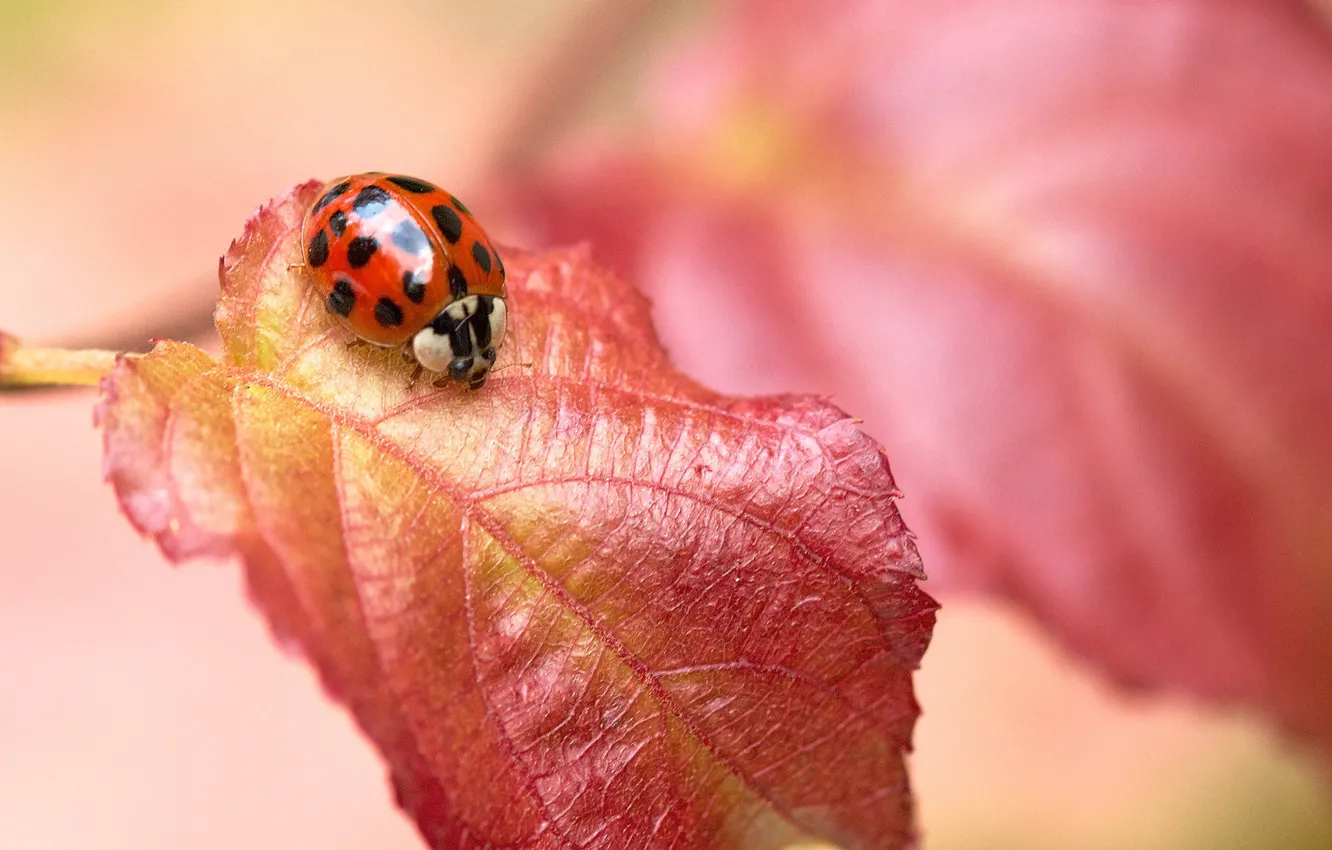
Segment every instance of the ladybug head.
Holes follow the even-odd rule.
[[[412,341],[412,353],[424,369],[444,374],[452,380],[467,381],[474,389],[483,383],[496,358],[496,351],[502,343],[507,329],[507,311],[503,298],[474,295],[450,303],[434,320],[415,335]]]

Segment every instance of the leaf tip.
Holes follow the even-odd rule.
[[[225,293],[235,267],[248,256],[253,241],[272,234],[275,224],[291,227],[299,223],[310,200],[324,186],[324,181],[313,178],[295,186],[257,206],[245,223],[242,233],[233,240],[227,250],[219,259],[219,280]]]

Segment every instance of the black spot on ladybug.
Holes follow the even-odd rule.
[[[414,271],[408,270],[403,273],[402,282],[404,292],[407,298],[414,303],[419,304],[423,301],[426,293],[426,283],[418,277]]]
[[[410,254],[420,255],[426,253],[429,248],[429,242],[423,230],[412,219],[404,219],[394,229],[391,235],[391,240],[397,247]]]
[[[307,248],[307,258],[310,265],[316,268],[321,267],[329,258],[329,246],[327,233],[321,229],[310,242]]]
[[[435,187],[431,184],[425,181],[412,177],[398,175],[400,176],[389,176],[387,180],[405,190],[417,194],[423,194],[435,191]]]
[[[472,255],[478,265],[484,273],[489,274],[492,267],[490,254],[484,246],[479,242],[475,242],[472,247]]]
[[[465,276],[461,270],[455,265],[450,265],[448,272],[448,276],[451,299],[456,300],[466,296],[468,292],[468,284]]]
[[[365,266],[378,249],[379,245],[374,237],[358,236],[349,243],[347,251],[347,262],[353,268],[360,268]]]
[[[344,278],[337,281],[327,298],[327,306],[330,312],[336,313],[345,317],[350,314],[355,304],[356,296],[349,281]]]
[[[470,211],[457,197],[450,194],[450,201],[458,210],[464,213],[470,214]]]
[[[505,267],[499,254],[492,247],[492,251],[495,262],[497,266],[500,278],[503,279],[506,275]]]
[[[490,348],[491,338],[490,316],[493,309],[493,302],[491,298],[483,296],[477,299],[477,310],[470,319],[478,347],[485,349]]]
[[[437,205],[431,208],[432,216],[449,244],[456,244],[462,234],[462,222],[456,211],[447,205]]]
[[[317,213],[335,200],[347,191],[351,185],[351,181],[344,181],[328,189],[325,193],[315,204],[312,209],[312,213]]]
[[[342,210],[337,210],[329,217],[329,228],[333,233],[335,238],[339,238],[344,234],[347,224],[347,214]]]
[[[362,219],[369,219],[383,212],[390,200],[390,194],[380,187],[371,185],[364,188],[358,193],[352,204],[353,211],[357,213]]]
[[[381,325],[387,327],[393,327],[403,324],[403,313],[398,304],[389,298],[383,297],[376,303],[374,314],[376,321]]]

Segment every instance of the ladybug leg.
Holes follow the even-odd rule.
[[[355,337],[346,343],[346,349],[354,349],[368,344],[366,341],[358,337]]]
[[[423,366],[414,355],[409,344],[400,349],[400,354],[403,361],[413,367],[406,389],[410,390],[414,387],[424,370]]]

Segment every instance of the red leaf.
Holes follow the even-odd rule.
[[[514,181],[534,231],[557,243],[590,238],[597,253],[652,294],[664,336],[683,367],[735,392],[797,385],[869,412],[870,426],[894,451],[914,516],[944,586],[1009,596],[1121,681],[1255,703],[1332,749],[1332,356],[1332,47],[1326,22],[1305,3],[1081,0],[909,4],[749,1],[663,67],[650,135],[637,149],[587,154]]]
[[[223,260],[218,325],[227,352],[222,363],[185,344],[164,342],[142,360],[122,362],[105,383],[106,471],[129,518],[172,558],[237,553],[257,602],[278,634],[311,657],[333,696],[347,703],[388,760],[399,799],[433,847],[769,847],[816,835],[857,847],[903,847],[912,833],[904,758],[917,713],[910,681],[931,632],[934,605],[915,585],[923,576],[912,537],[900,521],[886,457],[840,410],[810,397],[731,399],[699,387],[673,368],[658,346],[641,296],[575,251],[507,254],[514,330],[497,372],[481,392],[407,385],[407,369],[394,353],[348,348],[302,277],[295,228],[318,188],[310,183],[259,212]]]

